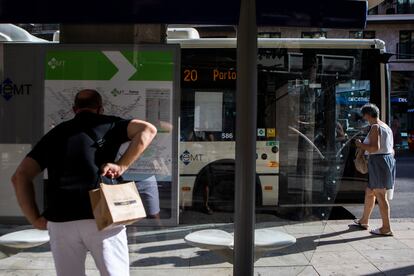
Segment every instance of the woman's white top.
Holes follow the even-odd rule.
[[[380,146],[379,150],[377,152],[373,153],[366,152],[367,155],[372,154],[370,155],[381,154],[392,154],[393,152],[394,143],[393,138],[393,133],[391,129],[388,125],[378,124],[379,128],[379,132]],[[369,136],[369,132],[368,134],[364,140],[363,144],[368,144],[370,143]]]

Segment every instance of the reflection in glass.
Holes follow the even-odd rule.
[[[258,103],[256,167],[255,194],[257,240],[262,242],[267,237],[289,240],[282,233],[286,233],[296,238],[296,244],[283,249],[270,247],[271,251],[260,251],[256,256],[256,272],[264,271],[264,267],[276,267],[281,275],[299,274],[302,269],[289,271],[288,267],[308,265],[316,248],[319,238],[337,234],[326,223],[332,212],[332,206],[347,203],[362,203],[366,177],[356,172],[353,162],[355,149],[352,140],[363,137],[367,130],[358,109],[369,101],[381,106],[381,85],[380,64],[376,58],[381,52],[372,45],[343,49],[342,44],[314,40],[310,45],[277,40],[261,46],[258,53]],[[157,87],[138,90],[143,98],[139,105],[146,107],[140,114],[158,127],[157,147],[149,147],[138,164],[124,175],[125,180],[135,180],[145,202],[148,214],[152,217],[151,226],[143,227],[148,221],[129,227],[131,262],[132,269],[157,267],[194,268],[209,264],[231,270],[231,258],[232,242],[235,183],[236,93],[236,50],[232,43],[221,48],[227,42],[213,43],[205,47],[201,44],[194,48],[183,43],[181,51],[181,84],[179,150],[177,154],[171,151],[172,119],[171,87]],[[195,242],[186,244],[184,237],[208,229],[215,235],[221,230],[222,242],[228,242],[226,253],[213,251]],[[112,113],[123,98],[126,107],[137,104],[137,95],[129,92],[136,89],[106,88],[106,113]],[[70,113],[70,101],[61,101],[49,91],[47,100],[52,107],[58,107],[55,101],[65,104],[64,113],[56,112],[62,119]],[[162,221],[175,218],[171,210],[179,205],[179,226],[170,227]],[[178,162],[180,183],[172,187],[171,178],[174,162]],[[43,114],[42,107],[30,97],[27,106],[39,106],[36,113]],[[179,196],[172,197],[172,188],[178,188]],[[129,108],[118,108],[118,112],[126,112]],[[76,87],[72,88],[67,95],[71,96]],[[37,122],[40,130],[44,122]],[[11,105],[8,110],[16,107]]]

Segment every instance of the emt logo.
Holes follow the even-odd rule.
[[[10,78],[6,78],[0,85],[0,95],[7,101],[9,101],[12,97],[16,96],[29,95],[32,84],[15,84]]]

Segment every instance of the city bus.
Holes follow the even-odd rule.
[[[384,42],[376,39],[292,39],[259,38],[257,59],[258,79],[258,90],[256,175],[256,207],[293,206],[329,206],[362,203],[367,176],[356,172],[353,162],[355,151],[354,139],[364,139],[369,126],[363,121],[359,111],[361,106],[369,102],[374,103],[380,108],[382,120],[388,121],[390,98],[387,56]],[[235,187],[234,172],[235,168],[236,108],[236,40],[232,38],[212,39],[169,39],[169,43],[181,44],[181,94],[179,164],[180,174],[179,200],[181,208],[191,207],[217,210],[233,208]]]

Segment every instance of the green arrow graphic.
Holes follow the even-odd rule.
[[[109,80],[116,74],[118,70],[106,56],[100,51],[51,51],[47,53],[46,60],[46,80]]]
[[[107,57],[108,53],[115,53],[116,51],[103,52],[101,51],[51,51],[47,53],[46,62],[46,80],[111,80],[119,71],[116,65]],[[121,51],[122,54],[137,71],[128,80],[166,81],[172,81],[173,77],[174,67],[173,52],[169,51]]]
[[[174,76],[173,77],[174,67],[173,52],[169,51],[123,51],[122,53],[137,70],[136,73],[128,80],[144,80],[151,81],[155,80],[162,81],[172,81]]]

